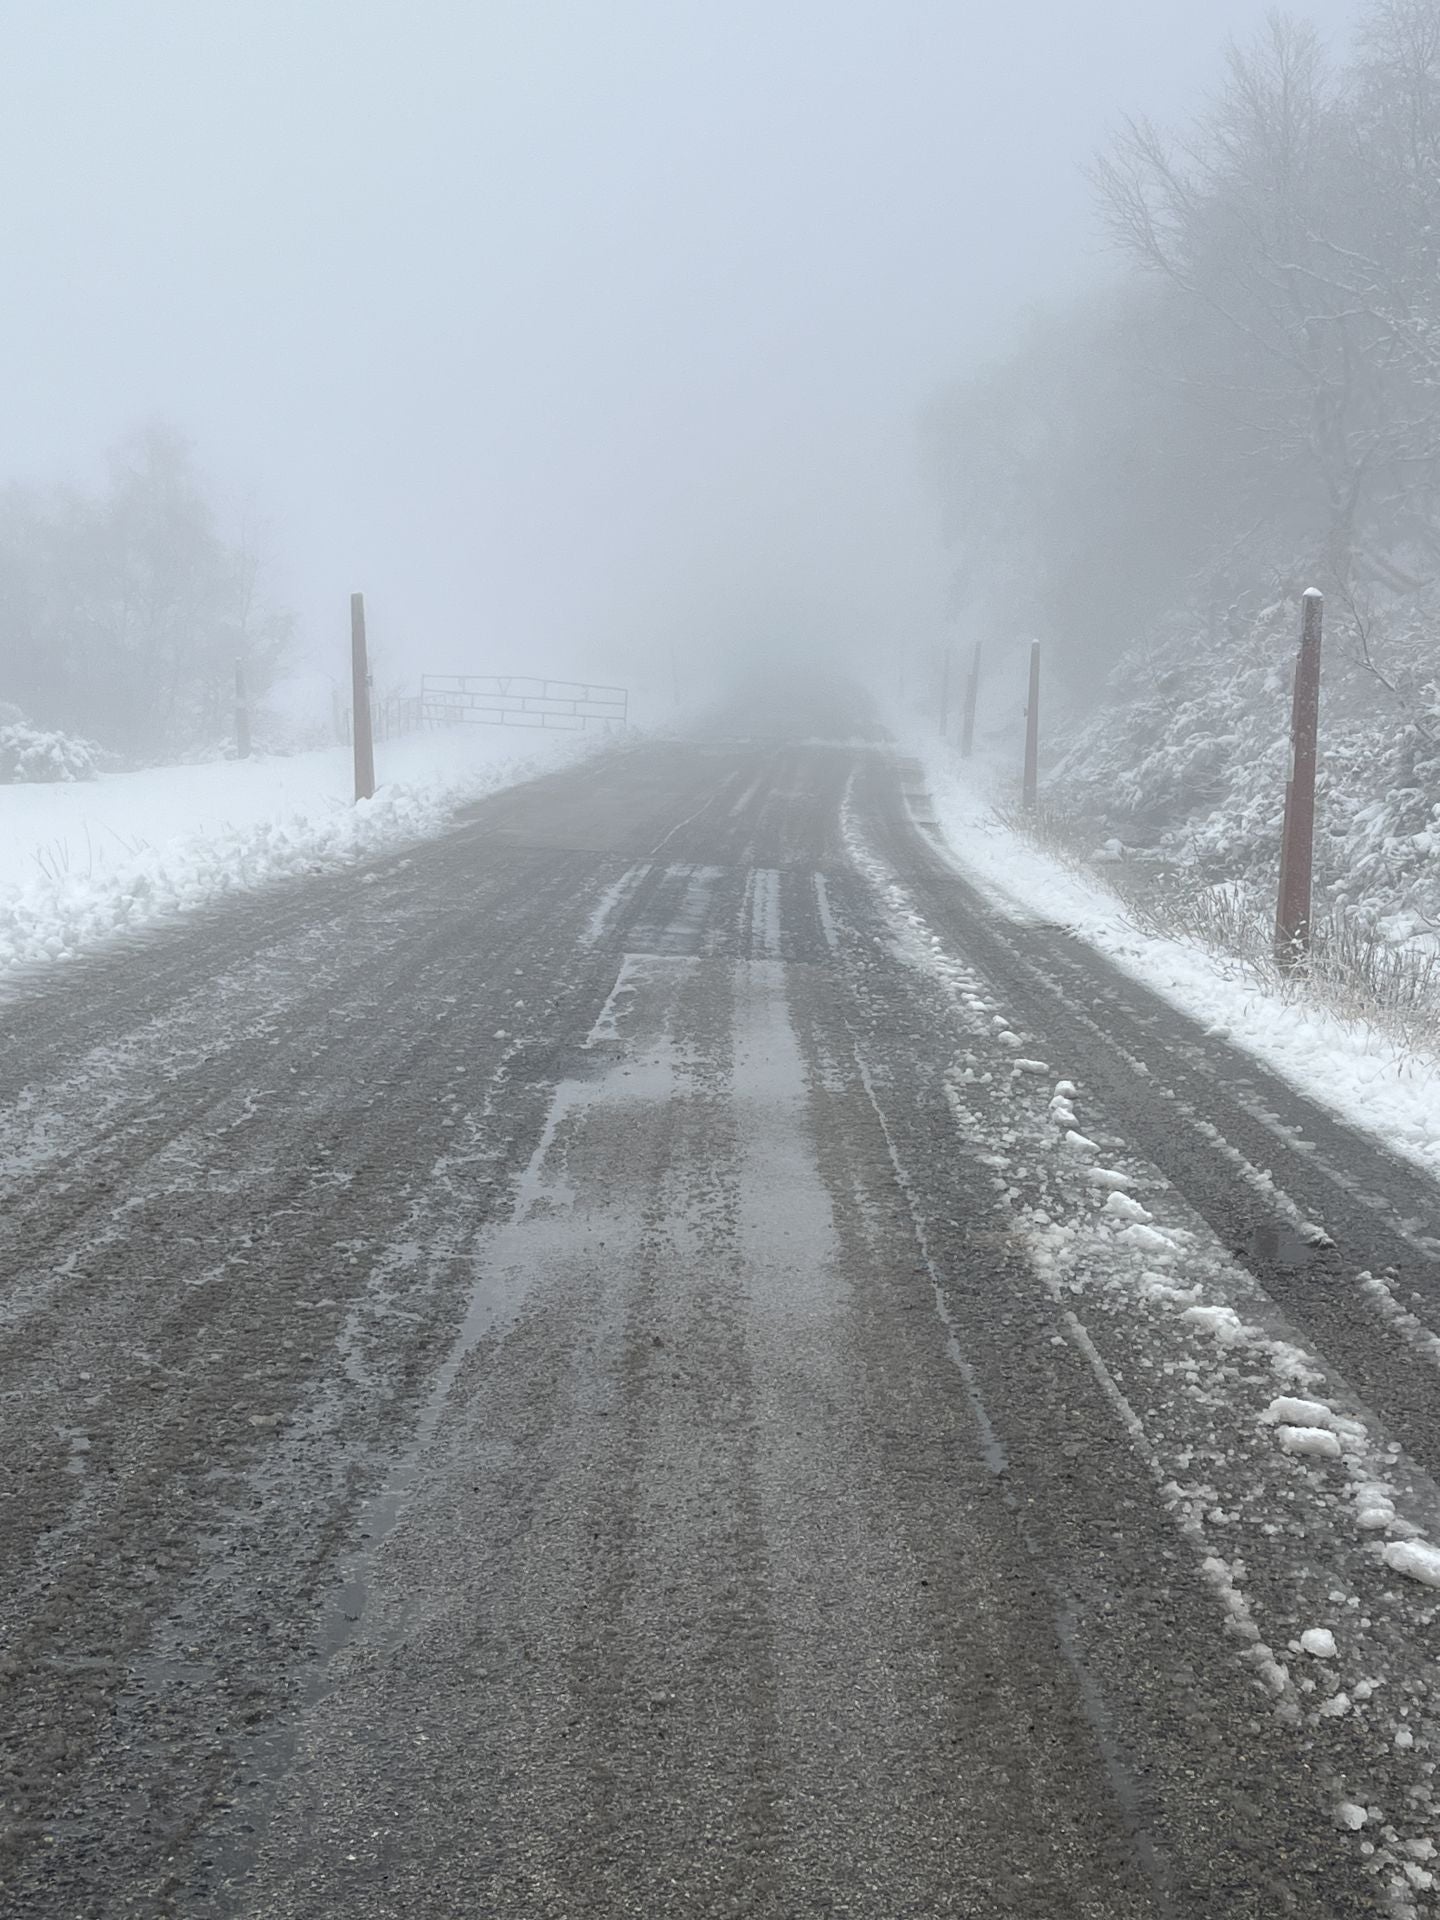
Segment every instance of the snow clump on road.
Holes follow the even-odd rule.
[[[1384,1550],[1383,1558],[1387,1566],[1429,1587],[1440,1588],[1440,1549],[1417,1540],[1392,1541]]]

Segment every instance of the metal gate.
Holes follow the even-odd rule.
[[[614,686],[553,680],[531,676],[453,675],[423,675],[420,703],[428,725],[445,725],[466,722],[559,730],[581,730],[594,725],[625,727],[628,720],[628,689]]]

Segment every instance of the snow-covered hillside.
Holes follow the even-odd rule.
[[[1248,621],[1212,631],[1180,619],[1155,643],[1131,650],[1112,677],[1110,696],[1088,715],[1045,785],[1051,807],[1089,828],[1098,843],[1112,836],[1272,901],[1278,854],[1298,618],[1293,601],[1276,603]],[[1328,610],[1322,699],[1317,874],[1319,903],[1391,941],[1430,937],[1440,923],[1440,627],[1413,606],[1364,638],[1349,611],[1335,604]]]

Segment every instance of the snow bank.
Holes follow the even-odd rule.
[[[376,748],[379,789],[374,800],[353,805],[351,759],[346,749],[106,775],[84,783],[0,786],[0,967],[68,959],[106,938],[275,880],[360,860],[410,839],[441,830],[464,802],[604,748],[606,737],[597,733],[524,734],[470,725],[386,743]]]
[[[1416,1054],[1367,1023],[1346,1021],[1316,1005],[1286,999],[1237,959],[1215,955],[1195,942],[1154,936],[1136,929],[1121,900],[1097,879],[1079,875],[997,820],[981,774],[971,777],[934,736],[895,725],[900,746],[924,765],[937,819],[966,878],[1001,909],[1022,919],[1062,924],[1209,1029],[1219,1029],[1302,1092],[1431,1172],[1440,1171],[1440,1060]]]

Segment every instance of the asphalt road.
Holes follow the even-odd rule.
[[[1156,1218],[1183,1217],[1194,1267],[1253,1288],[1387,1441],[1422,1506],[1440,1475],[1440,1377],[1414,1330],[1440,1318],[1436,1192],[1055,930],[1008,917],[968,886],[937,846],[914,775],[873,743],[819,745],[752,735],[640,746],[485,801],[442,840],[249,900],[13,992],[0,1025],[0,1912],[35,1920],[107,1916],[854,1916],[1333,1916],[1404,1911],[1386,1862],[1430,1819],[1426,1596],[1383,1570],[1314,1464],[1224,1440],[1243,1366],[1207,1399],[1125,1401],[1114,1382],[1166,1369],[1112,1305],[1088,1319],[1032,1255],[1065,1198],[1018,1076],[980,1071],[993,1004],[1082,1093],[1088,1131],[1129,1158]],[[1261,1685],[1163,1456],[1172,1413],[1215,1458],[1201,1507],[1239,1514],[1247,1562],[1225,1560],[1272,1642],[1306,1617],[1297,1591],[1342,1594],[1417,1738],[1400,1753],[1358,1691],[1322,1725],[1301,1679],[1278,1702]],[[1361,1837],[1335,1815],[1363,1782],[1377,1804]],[[1409,1317],[1378,1314],[1359,1274],[1382,1274]],[[1282,1471],[1275,1527],[1245,1490]],[[1406,1896],[1430,1913],[1419,1841]],[[958,1059],[969,1060],[969,1120],[957,1126]],[[923,924],[930,965],[896,936]]]

